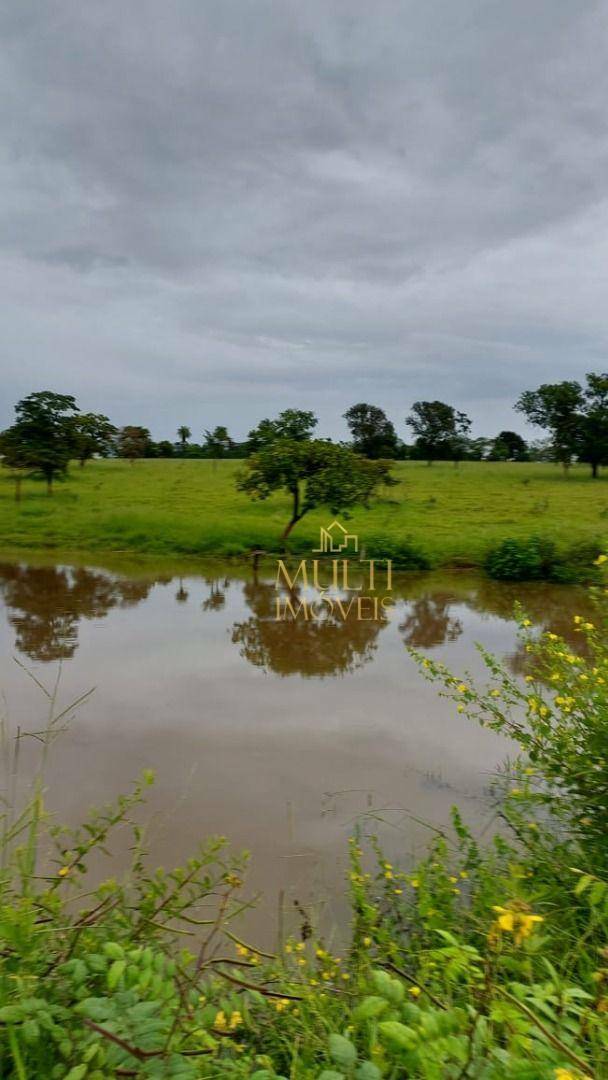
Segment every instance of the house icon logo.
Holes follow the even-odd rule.
[[[350,550],[358,553],[358,536],[355,534],[350,534],[344,526],[335,519],[327,528],[323,527],[320,528],[320,536],[319,547],[312,550],[316,553],[338,553]]]

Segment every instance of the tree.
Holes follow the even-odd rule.
[[[528,445],[521,435],[513,431],[503,430],[492,442],[490,453],[490,460],[501,461],[510,460],[523,461],[528,460]]]
[[[585,399],[583,420],[580,433],[580,442],[578,455],[580,460],[590,465],[593,478],[597,478],[600,466],[608,465],[608,373],[596,374],[590,372],[587,376],[587,387],[584,392]]]
[[[553,458],[567,470],[579,448],[580,432],[584,402],[584,396],[580,384],[575,381],[564,381],[554,384],[542,384],[536,391],[524,391],[514,408],[525,415],[529,422],[550,432]]]
[[[21,499],[21,487],[23,478],[32,471],[32,463],[26,447],[20,438],[17,431],[13,426],[0,434],[0,456],[2,460],[2,465],[10,471],[15,484],[15,501],[19,503]]]
[[[169,458],[174,456],[174,444],[168,440],[161,440],[156,445],[156,452],[158,457],[165,458]]]
[[[405,420],[416,436],[416,446],[420,455],[426,458],[429,464],[438,459],[450,459],[457,463],[464,456],[467,436],[472,423],[465,414],[457,411],[448,404],[437,400],[433,401],[418,401],[412,407],[412,414]]]
[[[133,463],[137,458],[145,457],[151,442],[149,429],[139,426],[127,425],[118,432],[117,449],[119,457],[125,458],[129,460]]]
[[[393,425],[381,408],[364,403],[360,403],[349,408],[344,415],[352,436],[352,446],[355,451],[370,459],[391,458],[397,454],[398,446],[397,436]]]
[[[74,452],[79,461],[81,467],[95,454],[105,457],[109,456],[114,447],[114,443],[118,430],[112,425],[107,416],[101,414],[87,413],[76,416],[73,421],[73,440]]]
[[[52,486],[54,478],[65,473],[74,449],[74,415],[78,410],[74,397],[47,391],[31,393],[15,406],[16,421],[4,434],[3,441],[14,467],[21,469],[29,468],[42,474],[46,481],[48,494],[52,495]]]
[[[390,474],[390,462],[363,459],[348,448],[320,440],[302,440],[279,438],[264,447],[247,460],[247,471],[237,478],[237,488],[255,499],[264,500],[277,490],[285,490],[290,494],[292,501],[291,516],[280,538],[286,539],[295,525],[312,509],[321,505],[327,505],[332,513],[336,514],[356,504],[366,505],[379,483],[395,483]]]
[[[206,430],[203,448],[207,456],[214,458],[223,458],[226,453],[230,451],[234,444],[225,426],[216,426],[212,432]]]
[[[181,444],[181,452],[185,453],[186,449],[186,445],[188,441],[191,436],[191,431],[189,427],[185,425],[181,425],[177,430],[177,434]]]
[[[280,413],[279,417],[275,420],[263,419],[258,426],[248,433],[249,443],[251,451],[256,451],[278,439],[289,439],[299,441],[309,441],[318,421],[312,412],[294,409],[287,409]]]

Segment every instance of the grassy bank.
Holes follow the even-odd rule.
[[[30,800],[21,810],[9,797],[0,814],[0,1074],[7,1080],[113,1080],[121,1076],[152,1080],[518,1080],[605,1080],[608,1075],[608,829],[606,739],[608,731],[608,589],[595,590],[593,618],[577,615],[572,626],[583,647],[579,656],[554,632],[536,637],[522,615],[521,634],[532,674],[523,683],[488,655],[488,685],[479,689],[423,656],[419,665],[473,721],[510,734],[522,751],[495,786],[501,834],[478,843],[455,810],[452,837],[437,835],[419,865],[388,863],[363,821],[350,842],[351,931],[339,952],[317,936],[303,909],[299,931],[286,940],[279,929],[276,951],[261,951],[239,936],[238,914],[248,902],[242,861],[231,858],[224,839],[207,842],[182,868],[148,870],[145,837],[135,814],[151,776],[114,806],[92,814],[80,830],[57,829],[44,814],[41,777]],[[126,876],[92,887],[87,874],[99,850],[110,852],[114,831],[132,829],[132,865]],[[64,711],[55,716],[52,699],[47,726],[35,733],[43,758],[61,729]],[[10,775],[16,773],[19,740],[6,740]]]
[[[258,547],[271,552],[278,550],[280,534],[290,515],[287,496],[277,495],[257,504],[235,490],[235,474],[241,466],[238,462],[144,460],[132,464],[116,460],[91,462],[83,469],[73,466],[66,481],[58,484],[51,499],[36,481],[24,482],[22,503],[14,503],[12,482],[5,476],[0,484],[0,541],[5,548],[56,549],[75,551],[121,551],[163,555],[238,555]],[[592,482],[585,467],[574,467],[567,478],[556,466],[541,464],[465,463],[457,469],[448,463],[426,464],[407,462],[394,466],[398,485],[382,491],[369,510],[357,509],[350,524],[370,552],[387,555],[414,548],[430,565],[481,565],[489,548],[508,538],[527,538],[535,534],[555,542],[561,551],[576,543],[601,541],[608,533],[608,478]],[[328,512],[312,512],[295,529],[289,544],[293,550],[309,550],[317,544],[319,525],[327,524]]]

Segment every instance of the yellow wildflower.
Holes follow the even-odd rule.
[[[508,933],[513,933],[516,946],[520,944],[526,938],[532,934],[536,926],[544,921],[543,916],[537,915],[516,906],[506,907],[496,905],[492,907],[497,914],[496,927],[501,931]]]
[[[595,561],[595,565],[599,566],[602,565],[608,561],[608,556],[605,554],[600,554],[596,560]]]
[[[421,991],[420,987],[414,985],[410,987],[408,992],[414,997],[416,997],[416,999],[419,995],[420,997]]]
[[[249,949],[241,944],[236,944],[236,951],[238,955],[244,958],[249,955]]]
[[[69,874],[70,870],[70,866],[63,866],[59,869],[58,874],[60,877],[64,877]]]
[[[457,686],[457,688],[458,692],[462,693],[466,693],[468,690],[467,684],[462,683]]]
[[[215,1017],[214,1026],[217,1030],[225,1030],[227,1026],[227,1022],[225,1014],[223,1010],[219,1010]]]
[[[237,1010],[232,1013],[230,1018],[229,1025],[229,1030],[233,1031],[242,1024],[242,1017],[241,1013]]]
[[[288,1008],[290,1004],[289,999],[282,998],[273,1000],[273,1005],[277,1012],[281,1012]]]

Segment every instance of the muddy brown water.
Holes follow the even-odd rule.
[[[214,564],[158,567],[150,563],[51,563],[37,560],[0,562],[0,683],[12,732],[40,730],[45,707],[40,690],[13,658],[47,686],[60,674],[59,701],[65,705],[92,686],[96,688],[52,748],[46,774],[49,806],[62,819],[76,824],[91,804],[102,804],[127,789],[143,768],[153,768],[158,776],[143,816],[149,823],[150,862],[167,866],[187,857],[200,839],[211,834],[228,835],[234,847],[251,851],[248,895],[260,894],[256,910],[248,916],[248,932],[271,942],[281,896],[288,927],[294,925],[296,900],[326,927],[344,920],[343,888],[347,839],[357,822],[380,832],[387,856],[408,863],[424,850],[430,827],[446,827],[452,804],[458,804],[479,835],[492,829],[492,804],[487,792],[495,772],[513,750],[506,740],[471,724],[425,680],[407,650],[412,647],[446,662],[455,672],[483,673],[476,641],[497,654],[520,674],[526,657],[517,639],[512,607],[518,598],[538,626],[571,636],[573,613],[585,610],[585,595],[573,588],[543,585],[504,586],[465,572],[395,576],[395,604],[385,621],[299,624],[274,621],[274,568]],[[19,768],[24,776],[35,768],[36,743],[26,740]],[[126,858],[127,838],[118,836],[113,849],[120,865]],[[117,867],[109,862],[100,871],[113,875]]]

